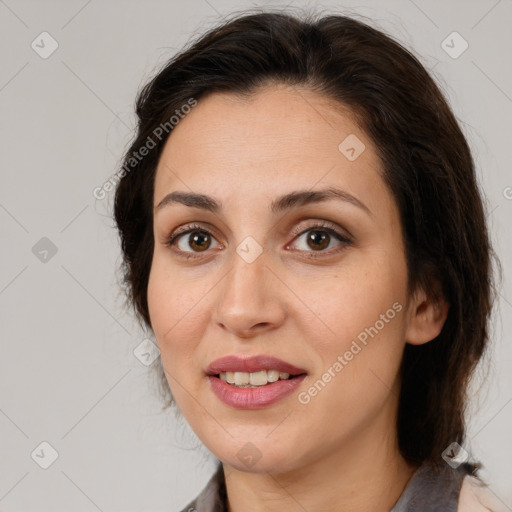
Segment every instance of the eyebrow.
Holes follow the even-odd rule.
[[[273,214],[277,214],[306,205],[336,199],[346,202],[358,207],[366,212],[369,216],[373,217],[373,214],[367,206],[357,198],[344,190],[334,187],[330,187],[320,190],[301,190],[291,192],[279,197],[272,202],[269,209]],[[165,207],[174,204],[182,204],[186,206],[201,209],[215,213],[219,213],[222,209],[222,203],[211,197],[203,194],[188,192],[175,191],[166,195],[155,207],[155,211],[159,211]]]

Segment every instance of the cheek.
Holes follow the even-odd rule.
[[[184,359],[191,359],[203,328],[204,316],[204,306],[201,299],[207,291],[206,286],[201,281],[185,280],[179,271],[172,271],[166,263],[166,257],[155,252],[149,277],[147,293],[149,314],[153,331],[162,357],[162,362],[171,370],[174,366],[178,369],[184,369]]]
[[[187,418],[192,418],[197,412],[190,397],[198,394],[196,375],[192,370],[200,371],[200,367],[195,358],[204,328],[203,324],[205,315],[202,304],[200,290],[195,289],[195,286],[202,287],[198,282],[183,281],[179,272],[172,272],[166,267],[164,258],[160,258],[156,255],[153,261],[148,283],[148,309],[152,327],[160,353],[162,366],[173,398],[179,408]]]
[[[360,258],[357,265],[348,265],[341,271],[333,275],[328,285],[322,287],[321,293],[314,293],[305,286],[301,292],[308,302],[315,305],[314,317],[304,318],[301,331],[311,342],[314,356],[319,356],[317,371],[309,384],[315,388],[308,388],[304,403],[310,399],[314,408],[324,409],[326,403],[331,403],[327,409],[334,414],[350,411],[357,416],[362,414],[361,406],[367,403],[368,411],[376,409],[389,393],[397,377],[405,343],[406,319],[406,274],[405,261],[398,256],[394,260],[373,255],[367,259]],[[313,398],[322,394],[323,398]]]
[[[318,349],[332,357],[332,353],[342,350],[360,335],[360,341],[364,342],[366,330],[377,324],[380,339],[401,340],[403,328],[403,315],[398,315],[399,310],[405,310],[407,280],[405,260],[400,255],[381,252],[368,251],[364,253],[361,252],[346,260],[343,265],[329,276],[302,276],[294,285],[295,292],[309,307],[304,309],[302,330],[308,333],[304,339],[315,340]]]

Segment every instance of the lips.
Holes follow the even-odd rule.
[[[297,367],[291,364],[271,356],[263,355],[248,357],[243,357],[231,355],[213,361],[206,370],[207,378],[213,392],[221,402],[236,409],[254,410],[269,407],[293,393],[303,382],[307,374],[306,370]],[[258,372],[264,371],[275,375],[279,371],[279,380],[256,386],[237,386],[236,381],[240,378],[247,381],[247,377],[253,376]],[[226,375],[234,377],[235,385],[226,382]],[[221,373],[223,378],[219,378]]]
[[[242,357],[233,355],[229,355],[218,359],[212,362],[206,369],[206,374],[210,376],[214,376],[224,372],[246,372],[250,373],[265,370],[275,370],[295,376],[306,374],[306,370],[297,367],[280,359],[266,355],[260,355],[248,357]]]

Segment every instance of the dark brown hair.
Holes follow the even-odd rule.
[[[167,137],[155,137],[155,128],[165,123],[192,98],[198,101],[207,93],[226,90],[234,94],[251,95],[261,86],[278,83],[307,87],[336,101],[352,111],[363,129],[376,145],[383,169],[382,177],[389,187],[398,205],[403,228],[410,293],[420,285],[434,301],[443,296],[451,306],[443,330],[435,340],[420,346],[406,345],[402,365],[402,384],[397,424],[399,446],[405,459],[418,463],[428,460],[439,464],[444,449],[454,441],[462,445],[465,438],[464,415],[469,379],[486,346],[494,286],[491,264],[492,251],[481,197],[468,144],[442,93],[417,58],[387,35],[351,17],[332,15],[321,17],[309,15],[302,19],[283,12],[262,12],[239,15],[211,30],[169,61],[139,93],[136,105],[138,127],[135,139],[124,158],[122,177],[116,189],[114,212],[123,250],[123,276],[127,295],[139,318],[151,329],[146,296],[153,250],[152,210],[155,170]],[[156,146],[135,163],[133,156],[150,138]]]

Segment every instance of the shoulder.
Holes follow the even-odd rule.
[[[215,472],[210,479],[199,495],[184,508],[181,512],[225,512],[225,483],[222,465],[219,463]]]
[[[497,512],[502,509],[500,508],[502,505],[495,497],[485,484],[478,479],[469,475],[467,475],[463,480],[459,495],[458,505],[457,506],[457,512]]]

